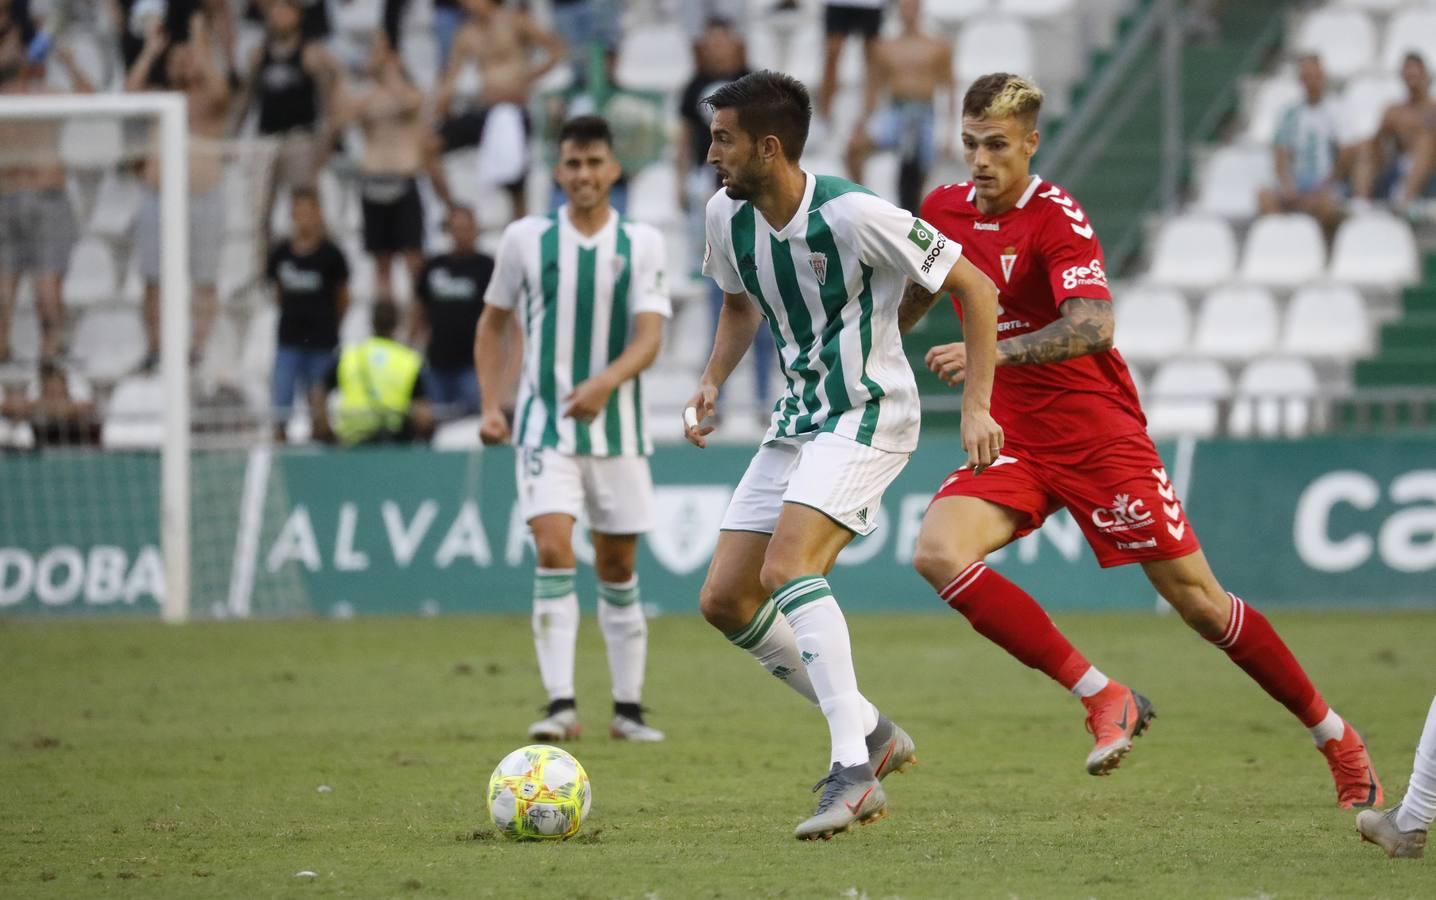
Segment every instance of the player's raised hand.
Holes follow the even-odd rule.
[[[950,387],[955,387],[964,380],[967,361],[966,347],[963,342],[933,346],[926,354],[925,363],[929,369]]]
[[[983,409],[963,407],[960,432],[963,449],[968,453],[968,465],[975,475],[980,474],[997,460],[1005,440],[1003,429],[998,424],[987,410]]]
[[[684,436],[690,443],[700,448],[706,448],[706,436],[714,431],[716,426],[703,424],[705,420],[716,413],[716,402],[718,391],[714,385],[705,383],[700,385],[698,390],[687,403],[684,410]]]
[[[605,380],[599,377],[592,377],[578,384],[570,394],[563,398],[563,402],[566,406],[564,416],[586,422],[592,421],[603,409],[608,401],[613,389]]]
[[[508,443],[510,436],[510,428],[507,418],[502,411],[492,411],[484,414],[481,419],[479,431],[481,442],[488,447]]]

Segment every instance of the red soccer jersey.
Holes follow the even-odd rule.
[[[964,255],[992,280],[999,290],[998,340],[1041,329],[1060,317],[1059,305],[1071,297],[1111,301],[1100,246],[1088,217],[1060,187],[1032,175],[1030,185],[1015,207],[997,216],[984,216],[975,205],[975,190],[971,182],[938,187],[922,203],[921,217],[948,237],[962,244]],[[996,371],[991,413],[1005,431],[1007,445],[1016,451],[1059,450],[1122,435],[1145,432],[1146,421],[1125,362],[1115,349],[1058,363],[999,367]],[[960,318],[962,307],[953,301]]]

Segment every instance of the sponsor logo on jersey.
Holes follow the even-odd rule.
[[[821,252],[814,252],[809,254],[808,258],[808,262],[814,273],[820,286],[825,283],[828,259],[826,254]]]
[[[1010,277],[1017,257],[1017,249],[1012,246],[1008,246],[1003,251],[1000,257],[1001,265],[1005,281],[1010,281]]]
[[[919,218],[915,218],[911,229],[907,237],[913,243],[921,250],[928,250],[937,234],[936,230]]]
[[[1108,281],[1101,260],[1093,258],[1088,265],[1070,267],[1063,271],[1063,288],[1070,291],[1080,286],[1095,286],[1108,287]]]
[[[748,272],[757,273],[757,268],[756,261],[751,253],[745,253],[738,261],[740,272]]]
[[[1094,509],[1091,514],[1091,521],[1104,533],[1122,532],[1147,527],[1153,524],[1155,520],[1151,512],[1146,509],[1144,501],[1140,498],[1134,499],[1127,494],[1116,494],[1110,507]]]
[[[1157,547],[1157,542],[1156,538],[1151,538],[1146,540],[1131,542],[1117,541],[1116,545],[1118,549],[1127,550],[1134,550],[1151,549]]]
[[[921,270],[925,274],[929,273],[934,262],[939,258],[947,243],[946,238],[938,233],[936,240],[921,266]]]
[[[991,231],[995,232],[1000,230],[1000,223],[974,222],[973,225],[974,230],[983,231]]]

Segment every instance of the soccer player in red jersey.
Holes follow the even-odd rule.
[[[998,363],[990,411],[1006,431],[1006,445],[998,461],[979,475],[964,466],[945,479],[925,514],[913,561],[918,571],[980,633],[1081,698],[1096,744],[1085,766],[1095,776],[1112,772],[1155,714],[1146,698],[1101,673],[1061,634],[1034,598],[982,562],[986,555],[1040,527],[1047,516],[1064,506],[1074,515],[1102,567],[1136,563],[1187,624],[1225,653],[1308,728],[1332,771],[1341,807],[1377,806],[1383,792],[1359,734],[1329,707],[1275,630],[1259,611],[1223,589],[1212,572],[1152,441],[1126,364],[1113,346],[1113,315],[1101,248],[1086,214],[1062,188],[1028,172],[1039,142],[1036,124],[1043,94],[1021,77],[999,72],[976,80],[963,99],[962,140],[973,181],[936,188],[923,202],[921,217],[964,246],[964,254],[1000,288]],[[932,347],[926,365],[950,386],[962,382],[967,354],[962,343]],[[916,322],[937,298],[910,284],[899,315],[905,328]]]

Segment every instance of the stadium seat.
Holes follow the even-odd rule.
[[[1231,279],[1236,268],[1237,246],[1231,227],[1221,218],[1199,215],[1183,215],[1164,220],[1155,244],[1150,273],[1151,280],[1157,283],[1188,290],[1204,290]]]
[[[669,91],[680,89],[692,76],[693,68],[688,39],[677,22],[636,25],[624,31],[618,54],[616,80],[625,87]]]
[[[59,146],[59,156],[66,165],[77,169],[100,170],[109,169],[120,162],[122,153],[122,121],[118,118],[104,117],[71,118],[62,125]]]
[[[431,443],[434,450],[455,451],[465,451],[477,449],[482,446],[479,437],[479,417],[471,416],[441,423],[436,428]]]
[[[1222,147],[1213,152],[1203,168],[1196,207],[1199,211],[1232,219],[1246,220],[1258,213],[1259,191],[1274,180],[1272,151],[1268,146],[1251,144],[1236,144]]]
[[[1251,143],[1266,145],[1273,141],[1282,116],[1288,108],[1302,99],[1302,89],[1294,74],[1285,72],[1259,81],[1252,92],[1246,105],[1248,122],[1246,140]]]
[[[1335,0],[1337,6],[1346,7],[1363,10],[1374,13],[1388,13],[1411,1],[1409,0]]]
[[[1429,5],[1425,8],[1409,7],[1401,10],[1391,17],[1386,27],[1380,64],[1383,71],[1398,72],[1403,57],[1409,52],[1418,52],[1427,62],[1428,66],[1436,62],[1436,9]]]
[[[122,177],[112,172],[106,174],[99,183],[93,211],[90,216],[89,231],[98,236],[114,240],[128,240],[139,208],[141,194],[139,182],[133,177]]]
[[[1034,69],[1033,42],[1027,26],[1020,21],[1007,19],[969,21],[959,36],[956,51],[957,79],[966,84],[987,73],[1004,71],[1031,75]]]
[[[629,185],[628,215],[634,220],[662,227],[683,222],[683,215],[676,202],[675,172],[672,163],[661,162],[646,166],[633,176]]]
[[[1299,26],[1292,46],[1297,54],[1311,52],[1319,55],[1327,75],[1331,78],[1340,81],[1371,67],[1376,58],[1376,32],[1370,15],[1358,9],[1327,8],[1314,11]]]
[[[1169,288],[1144,287],[1121,292],[1114,307],[1116,347],[1127,360],[1135,362],[1154,362],[1169,359],[1185,350],[1190,336],[1191,319],[1187,301],[1178,291]]]
[[[163,417],[164,403],[164,384],[157,376],[136,376],[122,380],[116,385],[106,409],[102,425],[101,440],[103,446],[112,449],[128,449],[157,448],[162,444],[164,435]]]
[[[1312,285],[1297,291],[1287,307],[1280,346],[1281,352],[1298,356],[1317,358],[1351,359],[1369,353],[1372,348],[1372,327],[1365,301],[1353,287],[1341,284]]]
[[[40,354],[41,342],[41,335],[38,317],[32,305],[25,305],[13,310],[9,337],[10,343],[11,362],[28,364],[36,362]]]
[[[1347,219],[1338,230],[1331,255],[1330,275],[1335,280],[1365,286],[1392,289],[1415,282],[1419,274],[1419,256],[1417,246],[1409,224],[1389,213],[1372,212]]]
[[[1259,286],[1231,285],[1216,290],[1203,301],[1196,320],[1193,339],[1193,351],[1199,355],[1226,361],[1242,361],[1256,358],[1274,349],[1277,343],[1280,318],[1276,301],[1267,290]]]
[[[101,239],[85,238],[77,242],[71,252],[69,266],[63,282],[63,297],[67,305],[78,306],[91,305],[117,299],[119,287],[115,264],[111,251]]]
[[[1077,6],[1076,0],[997,0],[996,8],[999,13],[1029,19],[1036,19],[1062,17],[1069,17],[1073,15]]]
[[[996,0],[928,0],[923,4],[924,14],[943,28],[950,30],[967,21],[990,13],[994,7]]]
[[[1344,139],[1350,143],[1367,140],[1374,136],[1379,128],[1381,119],[1387,107],[1403,98],[1406,91],[1396,74],[1376,73],[1366,73],[1352,78],[1346,85],[1340,98],[1343,116]]]
[[[1325,242],[1319,226],[1313,218],[1304,214],[1279,214],[1264,216],[1256,220],[1247,236],[1240,273],[1243,280],[1256,284],[1277,287],[1292,287],[1319,277],[1325,268]]]
[[[86,313],[75,326],[71,341],[71,356],[79,361],[85,375],[98,381],[112,381],[136,369],[145,353],[145,340],[139,314],[132,310],[112,310],[98,309]]]
[[[1252,363],[1241,373],[1228,422],[1228,433],[1235,437],[1261,436],[1266,437],[1281,436],[1296,437],[1309,432],[1313,416],[1313,402],[1319,392],[1316,372],[1308,361],[1300,359],[1264,359]]]
[[[1220,423],[1220,403],[1231,394],[1231,380],[1225,368],[1215,360],[1176,360],[1162,365],[1155,374],[1148,393],[1149,401],[1146,407],[1149,433],[1157,439],[1185,435],[1209,437],[1217,433]]]

